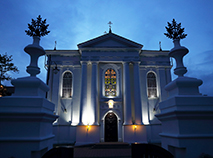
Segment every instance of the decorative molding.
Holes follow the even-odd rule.
[[[121,66],[119,66],[116,64],[107,64],[106,62],[106,64],[99,67],[103,70],[107,70],[108,68],[112,68],[112,67],[117,70],[120,70],[121,68]],[[116,71],[116,73],[117,73],[117,72]]]
[[[158,134],[163,137],[178,138],[176,139],[182,138],[186,138],[190,139],[194,138],[198,139],[199,138],[206,138],[204,139],[211,138],[212,139],[213,138],[213,134],[180,134],[182,135],[177,134],[163,133]]]
[[[37,137],[33,138],[35,137],[22,137],[24,138],[20,137],[0,137],[0,141],[8,142],[6,141],[11,142],[12,141],[21,142],[19,141],[24,142],[38,142],[47,140],[52,139],[56,136],[52,134],[50,135],[37,138],[39,137],[35,138]]]

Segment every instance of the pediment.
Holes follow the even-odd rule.
[[[128,39],[122,37],[110,32],[106,34],[90,40],[82,43],[78,44],[78,47],[79,49],[84,48],[136,48],[140,49],[144,46]]]

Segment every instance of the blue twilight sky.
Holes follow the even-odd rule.
[[[14,63],[20,70],[19,74],[10,73],[15,78],[28,76],[25,70],[29,63],[29,55],[23,51],[24,47],[32,43],[32,38],[27,36],[24,31],[27,29],[27,23],[31,23],[31,18],[35,19],[39,15],[46,19],[49,24],[50,35],[41,38],[41,46],[45,49],[54,49],[54,41],[57,41],[57,49],[77,49],[77,44],[104,34],[106,30],[108,33],[108,22],[112,20],[112,31],[114,33],[144,45],[143,49],[159,50],[159,41],[162,41],[162,50],[170,50],[173,46],[172,41],[164,36],[167,21],[171,22],[174,17],[177,22],[181,22],[185,30],[188,35],[186,39],[181,40],[181,44],[189,49],[189,53],[184,57],[184,63],[188,70],[186,76],[195,77],[203,80],[204,82],[200,89],[203,94],[213,95],[213,87],[212,83],[213,75],[213,0],[123,0],[62,0],[64,1],[54,0],[0,0],[0,53],[8,52],[8,55],[13,55]],[[44,57],[39,58],[39,65],[42,73],[37,76],[46,82],[46,71],[44,68]],[[3,83],[9,85],[9,82]],[[173,79],[176,77],[172,75]]]

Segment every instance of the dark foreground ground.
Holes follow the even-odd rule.
[[[103,142],[105,143],[100,143],[88,145],[80,146],[67,146],[59,145],[61,146],[56,146],[45,154],[42,158],[94,158],[128,158],[135,157],[133,158],[142,157],[156,157],[161,158],[159,157],[166,158],[174,158],[174,156],[168,151],[159,146],[159,144],[136,143],[132,144],[125,143],[119,142]]]
[[[75,147],[74,150],[74,158],[131,158],[131,147],[129,144],[125,143],[121,143],[115,142],[117,143],[101,143],[93,145],[87,146]]]
[[[127,143],[117,142],[103,142],[105,143],[101,143],[86,145],[81,146],[63,145],[55,145],[54,148],[47,152],[42,158],[62,158],[60,157],[67,158],[76,158],[131,158],[131,145]]]

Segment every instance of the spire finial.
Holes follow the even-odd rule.
[[[159,51],[162,51],[161,45],[161,41],[159,41]]]
[[[110,20],[108,24],[109,24],[109,33],[113,32],[111,30],[111,25],[113,24]]]
[[[55,50],[56,50],[57,41],[55,41],[54,51]]]

